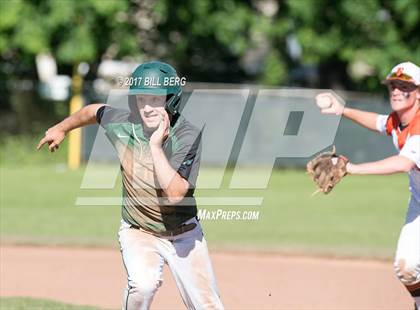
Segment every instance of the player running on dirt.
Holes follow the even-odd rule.
[[[38,145],[38,149],[47,142],[51,151],[55,151],[67,133],[73,129],[98,122],[104,128],[107,136],[116,150],[120,158],[124,201],[122,207],[122,218],[119,237],[123,261],[127,274],[128,282],[123,301],[123,309],[148,309],[158,288],[162,282],[162,274],[164,263],[168,264],[187,309],[223,309],[207,247],[200,224],[197,218],[197,209],[194,197],[194,190],[199,168],[201,143],[201,132],[181,116],[178,112],[182,91],[175,69],[166,63],[158,62],[148,62],[137,67],[132,76],[134,83],[130,85],[129,96],[129,110],[118,109],[102,104],[90,104],[48,130]]]

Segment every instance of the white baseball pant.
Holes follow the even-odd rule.
[[[190,231],[171,237],[159,237],[140,229],[131,228],[128,223],[121,221],[121,226],[118,234],[120,243],[123,262],[127,273],[128,283],[123,299],[123,310],[149,309],[154,296],[162,282],[162,272],[164,263],[167,263],[172,273],[184,303],[188,309],[223,309],[207,247],[200,223],[194,218],[185,222],[186,224],[194,222],[198,225]]]
[[[412,295],[417,305],[420,306],[420,202],[415,199],[414,196],[411,196],[405,222],[400,234],[394,264],[396,273],[401,282],[405,285]]]

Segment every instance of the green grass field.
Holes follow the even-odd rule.
[[[259,210],[259,219],[252,221],[204,220],[202,222],[210,247],[235,250],[243,249],[323,255],[388,258],[392,257],[400,229],[403,223],[409,194],[407,177],[403,174],[391,176],[346,177],[328,197],[321,194],[311,197],[314,187],[309,177],[301,170],[275,170],[272,175],[268,189],[262,190],[198,190],[197,197],[211,197],[231,195],[238,196],[260,196],[265,198],[261,207],[203,207],[208,210]],[[102,246],[117,246],[116,234],[120,218],[120,206],[75,206],[76,196],[105,195],[117,195],[121,191],[118,185],[114,190],[96,191],[79,190],[84,170],[69,171],[62,165],[46,165],[31,166],[2,165],[1,170],[1,187],[0,230],[2,243]],[[201,174],[212,174],[213,170],[202,170]]]
[[[9,310],[25,310],[29,309],[34,310],[101,310],[101,308],[86,306],[73,305],[61,303],[49,300],[29,298],[19,297],[9,297],[7,298],[0,298],[0,309]]]

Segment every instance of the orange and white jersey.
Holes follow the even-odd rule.
[[[412,121],[406,126],[402,126],[399,118],[396,112],[394,112],[389,115],[379,115],[376,124],[378,131],[392,136],[394,145],[398,151],[400,156],[404,156],[414,162],[417,166],[409,172],[410,182],[410,190],[416,200],[420,202],[420,110],[419,110]]]

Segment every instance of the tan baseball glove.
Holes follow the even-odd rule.
[[[348,163],[348,159],[344,156],[341,155],[337,156],[335,152],[335,147],[334,145],[332,151],[322,153],[307,163],[307,172],[312,175],[313,179],[319,189],[315,193],[322,192],[327,195],[346,174],[347,174],[346,165]]]

